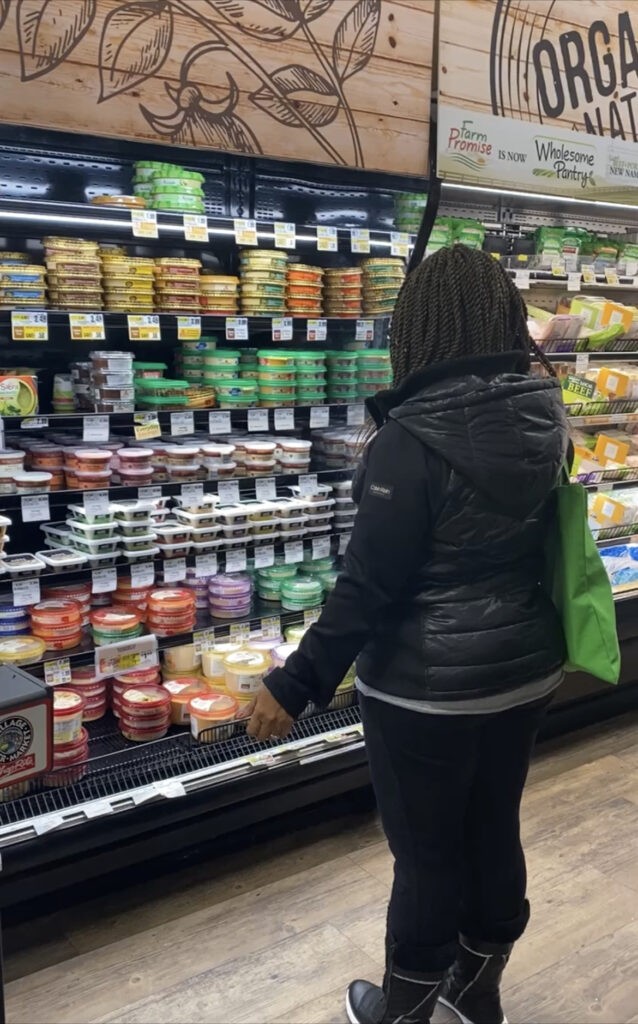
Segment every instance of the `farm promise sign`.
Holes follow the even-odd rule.
[[[634,0],[535,0],[524,7],[499,0],[441,0],[440,37],[440,102],[438,136],[438,172],[443,178],[485,185],[502,186],[594,199],[638,203],[638,3]]]

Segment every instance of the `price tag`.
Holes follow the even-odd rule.
[[[286,564],[298,563],[303,561],[303,541],[296,541],[292,542],[284,543],[284,559]]]
[[[70,661],[67,657],[49,661],[44,663],[44,675],[46,684],[50,686],[64,685],[72,682]]]
[[[303,622],[304,620],[304,625],[307,629],[313,624],[318,621],[321,613],[321,609],[319,608],[304,611]]]
[[[360,341],[372,341],[374,338],[374,320],[356,320],[355,336],[355,340]]]
[[[191,483],[182,485],[180,490],[181,496],[186,507],[200,507],[203,501],[204,491],[202,483]]]
[[[238,246],[256,246],[258,243],[257,236],[256,221],[253,219],[239,219],[235,218],[233,223],[234,225],[235,241]]]
[[[24,580],[16,580],[12,583],[13,603],[15,607],[20,607],[39,603],[41,599],[40,592],[40,585],[38,577]]]
[[[296,228],[294,223],[276,221],[274,224],[274,243],[276,248],[285,249],[295,249],[296,245]]]
[[[215,638],[214,629],[209,629],[198,631],[193,633],[193,642],[196,654],[200,654],[205,650],[213,649],[215,645]]]
[[[64,824],[64,819],[61,813],[50,813],[43,817],[33,819],[33,825],[34,829],[38,835],[43,835],[62,827]]]
[[[272,318],[271,325],[271,335],[273,341],[285,341],[292,340],[293,334],[293,321],[291,317],[285,317],[281,318]]]
[[[226,340],[236,341],[243,340],[248,340],[249,335],[248,330],[248,319],[245,317],[227,317],[225,320],[225,334]]]
[[[634,277],[638,272],[638,260],[634,259],[625,259],[625,266],[624,275],[630,277]]]
[[[245,547],[238,550],[226,552],[225,559],[225,572],[228,574],[236,572],[243,572],[246,570],[247,562],[247,557]]]
[[[198,242],[208,244],[209,240],[208,222],[206,216],[202,215],[183,214],[183,222],[184,236],[186,241]]]
[[[192,411],[170,413],[171,436],[179,436],[192,435],[194,432],[194,415]]]
[[[565,264],[565,260],[561,257],[554,257],[551,262],[551,271],[553,276],[564,276],[566,271]]]
[[[398,232],[390,232],[390,248],[391,256],[395,256],[407,258],[409,254],[410,242],[410,237],[408,233]]]
[[[131,210],[131,223],[133,236],[137,238],[150,239],[158,239],[158,234],[157,213],[153,210]]]
[[[216,553],[203,553],[195,556],[195,574],[197,578],[210,577],[216,575],[218,566],[217,557]]]
[[[138,488],[138,500],[143,501],[155,501],[162,496],[161,486],[151,486],[145,487]]]
[[[616,268],[605,268],[605,278],[608,285],[613,286],[617,286],[619,282],[618,274]]]
[[[92,593],[96,594],[114,592],[117,588],[117,572],[115,567],[104,568],[93,570],[91,575],[92,581]]]
[[[82,808],[88,820],[89,819],[96,819],[113,813],[113,809],[108,799],[102,799],[83,804]]]
[[[370,234],[368,229],[356,228],[350,231],[351,252],[360,254],[369,253],[370,251]]]
[[[365,419],[365,405],[349,405],[347,408],[347,426],[363,426]]]
[[[179,341],[199,340],[201,336],[201,316],[177,316],[177,336]]]
[[[276,431],[285,430],[295,430],[295,423],[294,410],[291,408],[276,408],[274,411],[274,425]]]
[[[337,252],[338,248],[338,242],[337,229],[334,227],[322,226],[318,226],[316,230],[317,242],[317,251]]]
[[[155,568],[153,562],[147,562],[143,563],[132,563],[130,567],[130,574],[133,587],[143,587],[152,586],[155,581]]]
[[[327,319],[308,319],[307,324],[306,334],[308,342],[323,341],[327,339]]]
[[[309,424],[311,429],[325,427],[329,426],[330,420],[330,408],[326,406],[311,406]]]
[[[229,627],[229,635],[232,639],[244,642],[248,640],[250,635],[250,622],[237,622],[235,623],[231,623]]]
[[[230,411],[218,411],[209,413],[209,434],[222,434],[231,432],[231,415]]]
[[[594,268],[591,266],[582,266],[582,278],[584,283],[590,285],[596,283],[596,276]]]
[[[158,315],[137,315],[127,314],[128,335],[130,341],[157,341],[161,340],[160,320]]]
[[[263,637],[268,638],[278,638],[281,634],[281,619],[279,615],[273,615],[261,619],[260,630]]]
[[[36,429],[47,429],[49,426],[49,419],[46,417],[35,417],[31,418],[23,419],[20,424],[20,428],[25,430]]]
[[[22,518],[24,522],[47,522],[51,520],[49,497],[48,493],[23,496],[21,499],[21,506]]]
[[[154,634],[146,634],[135,639],[122,641],[118,643],[95,647],[95,671],[97,676],[101,678],[117,675],[131,671],[139,671],[159,666],[157,639]]]
[[[258,478],[255,479],[255,489],[257,501],[267,501],[276,499],[276,483],[274,478]]]
[[[11,316],[12,341],[48,341],[48,317],[46,312],[32,312],[12,311]]]
[[[174,583],[183,581],[187,576],[186,562],[186,558],[176,558],[172,559],[168,559],[163,562],[163,578],[165,583]]]
[[[331,552],[331,539],[329,535],[324,537],[314,538],[312,541],[312,556],[313,560],[329,557]]]
[[[109,492],[102,490],[86,491],[83,500],[84,509],[89,519],[95,516],[102,516],[109,513]]]
[[[299,494],[302,496],[312,496],[318,493],[318,478],[316,474],[309,474],[307,475],[299,475],[298,480]]]
[[[171,799],[182,797],[186,795],[186,790],[182,782],[177,779],[170,779],[166,780],[161,780],[152,784],[156,793],[166,798]]]
[[[152,412],[148,413],[138,413],[134,415],[134,433],[136,440],[140,441],[156,438],[161,436],[161,429],[157,413]]]
[[[110,423],[108,415],[97,415],[93,416],[83,416],[83,442],[95,442],[97,443],[108,441],[110,434]]]
[[[345,554],[350,540],[351,535],[350,533],[344,534],[339,535],[339,541],[338,554],[341,555]]]
[[[248,410],[247,423],[249,433],[250,432],[267,432],[269,428],[269,423],[268,410],[256,408]]]
[[[515,282],[517,287],[522,290],[526,290],[530,288],[530,271],[528,270],[517,269],[515,273]]]
[[[274,545],[270,544],[271,545],[260,545],[254,548],[254,564],[255,568],[263,568],[273,566],[275,561],[275,552]]]
[[[106,335],[105,333],[104,318],[102,313],[69,313],[69,321],[70,335],[73,340],[78,340],[82,341],[89,340],[95,341],[100,340],[105,340]]]
[[[589,365],[589,353],[585,352],[580,352],[576,354],[575,367],[577,373],[583,373],[588,369]]]
[[[217,490],[219,501],[219,505],[228,505],[237,504],[240,499],[239,484],[237,480],[219,480]]]
[[[568,274],[567,289],[570,292],[577,292],[580,290],[581,282],[581,272],[571,272]]]

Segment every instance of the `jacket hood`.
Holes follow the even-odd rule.
[[[568,428],[559,382],[550,378],[536,378],[525,373],[520,353],[515,352],[436,364],[407,378],[399,390],[382,393],[373,401],[371,411],[376,418],[390,416],[426,446],[437,453],[487,497],[494,510],[521,520],[531,515],[545,500],[556,484],[568,448]]]

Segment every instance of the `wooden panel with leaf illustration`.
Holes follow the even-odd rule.
[[[434,0],[0,0],[0,117],[1,121],[100,135],[388,171],[400,174],[425,175],[427,164]]]

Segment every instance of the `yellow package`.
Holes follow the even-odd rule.
[[[604,467],[610,462],[615,462],[623,466],[630,449],[630,444],[624,441],[621,441],[607,434],[602,433],[598,436],[594,450],[594,456]]]
[[[621,324],[624,330],[628,331],[631,327],[633,319],[633,312],[631,308],[621,303],[605,300],[601,313],[600,324],[601,328],[617,324]]]
[[[631,520],[631,509],[626,505],[609,495],[602,493],[598,493],[594,498],[590,508],[590,514],[600,526],[610,526],[622,524]]]

